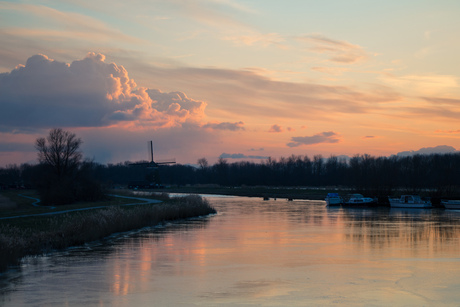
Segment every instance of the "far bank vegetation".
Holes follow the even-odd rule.
[[[236,187],[248,186],[283,187],[339,187],[372,196],[383,197],[404,193],[424,193],[432,197],[460,197],[460,153],[432,154],[405,156],[377,157],[366,154],[356,155],[351,158],[338,157],[333,155],[326,158],[321,155],[308,156],[294,155],[277,159],[269,158],[258,163],[247,161],[231,163],[221,157],[216,164],[210,165],[205,157],[198,160],[196,166],[176,164],[172,165],[165,165],[153,170],[145,167],[133,166],[131,161],[106,165],[83,159],[80,149],[82,142],[76,135],[61,129],[52,129],[46,138],[38,138],[35,145],[38,151],[39,165],[11,165],[0,169],[0,187],[29,187],[38,189],[43,204],[58,205],[80,201],[96,201],[104,198],[104,188],[135,186],[154,187],[172,185],[176,186],[213,185]]]
[[[92,180],[98,182],[107,187],[119,186],[124,187],[135,181],[155,182],[162,185],[184,186],[189,185],[213,185],[237,187],[245,186],[252,187],[256,186],[277,187],[341,187],[374,196],[387,196],[405,192],[410,193],[426,193],[433,197],[460,197],[460,153],[419,155],[403,157],[396,156],[386,157],[375,157],[367,154],[354,156],[350,159],[345,159],[333,156],[326,158],[320,155],[316,155],[311,158],[307,156],[293,156],[276,160],[270,158],[259,163],[245,161],[230,163],[226,159],[221,159],[213,165],[209,165],[205,159],[200,159],[198,166],[183,165],[179,164],[161,167],[153,171],[144,168],[131,166],[129,161],[116,164],[104,164],[91,163],[87,165],[88,175]],[[12,165],[0,170],[0,184],[15,183],[33,187],[34,178],[39,171],[40,166],[35,166],[24,164],[20,166]]]

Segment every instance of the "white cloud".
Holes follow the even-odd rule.
[[[288,47],[286,44],[285,39],[280,35],[276,33],[270,33],[266,34],[258,33],[253,31],[249,31],[245,34],[227,35],[222,38],[225,40],[231,41],[238,45],[244,44],[242,45],[252,46],[256,45],[264,47],[268,47],[269,46],[274,45],[282,49],[287,49]]]
[[[422,148],[416,151],[410,150],[412,151],[408,151],[398,152],[397,155],[398,156],[402,157],[407,156],[411,156],[419,154],[422,155],[427,155],[439,153],[439,154],[456,153],[457,151],[454,147],[446,145],[438,145],[440,146]]]
[[[451,75],[424,74],[416,75],[403,75],[399,76],[390,74],[384,74],[382,80],[396,89],[403,91],[408,91],[422,95],[428,96],[435,95],[440,95],[458,90],[458,77]]]
[[[19,13],[31,22],[39,21],[34,28],[14,27],[4,28],[4,32],[17,36],[24,37],[35,37],[50,41],[58,39],[65,39],[71,36],[73,40],[77,39],[86,40],[97,42],[103,41],[107,42],[111,40],[124,41],[128,42],[132,44],[141,42],[140,39],[127,35],[99,19],[95,18],[79,13],[62,11],[42,5],[0,2],[0,9],[6,12]]]
[[[314,45],[311,50],[318,53],[325,54],[329,55],[329,61],[344,64],[350,64],[365,60],[369,57],[368,55],[361,46],[355,45],[345,41],[340,41],[336,40],[320,35],[307,35],[309,36],[300,37],[299,40],[307,42]]]

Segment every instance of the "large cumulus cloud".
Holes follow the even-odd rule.
[[[206,103],[189,98],[182,92],[164,93],[158,90],[138,87],[123,66],[105,62],[105,56],[101,54],[89,53],[84,59],[75,61],[69,64],[53,60],[44,55],[35,55],[29,58],[25,65],[21,65],[10,72],[0,74],[0,129],[4,131],[11,131],[21,129],[60,127],[94,127],[111,126],[123,123],[127,125],[133,125],[140,124],[144,127],[154,128],[179,126],[186,122],[197,123],[204,115]]]

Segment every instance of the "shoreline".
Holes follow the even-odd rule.
[[[4,217],[0,217],[0,220],[5,220],[9,219],[22,218],[33,217],[46,216],[62,214],[73,212],[100,209],[108,208],[112,206],[108,205],[104,205],[106,206],[90,207],[73,209],[57,211],[41,213],[30,214],[11,216]],[[136,200],[143,201],[143,202],[128,203],[124,204],[120,204],[119,206],[130,206],[139,205],[158,204],[162,202],[161,200],[125,196],[109,194],[107,195],[113,197],[117,197]],[[32,199],[35,198],[18,194],[20,196]],[[50,209],[56,209],[56,207],[39,206],[42,207],[46,207]],[[35,204],[31,204],[34,206],[38,206]]]
[[[415,194],[424,197],[429,197],[432,203],[434,208],[444,208],[441,204],[442,199],[460,199],[460,192],[448,197],[443,197],[433,194],[433,191],[426,190],[417,192],[400,189],[388,193],[378,192],[363,192],[352,188],[342,187],[268,187],[261,186],[249,187],[227,187],[199,185],[197,186],[171,187],[160,189],[148,189],[139,191],[149,191],[157,193],[172,193],[195,194],[213,194],[234,196],[257,197],[268,199],[307,200],[317,200],[324,201],[328,193],[333,192],[342,195],[349,195],[353,193],[358,193],[368,197],[377,199],[378,206],[383,207],[390,207],[388,196],[395,196],[399,198],[400,195],[409,194]]]
[[[324,200],[328,192],[333,191],[342,191],[341,189],[333,188],[315,188],[293,187],[289,188],[285,187],[276,188],[270,187],[218,187],[196,186],[170,187],[162,189],[138,190],[141,191],[146,191],[158,193],[172,193],[195,194],[208,194],[232,196],[255,197],[266,198],[289,199],[320,200]]]
[[[174,221],[197,217],[203,217],[217,212],[206,199],[196,195],[190,195],[183,197],[165,199],[160,203],[156,202],[146,203],[134,203],[126,205],[114,205],[97,208],[91,207],[84,210],[74,210],[66,212],[58,212],[52,215],[43,216],[39,215],[0,220],[0,273],[19,264],[21,259],[26,256],[40,255],[49,252],[83,245],[83,244],[103,239],[115,233],[130,231],[147,227],[153,227],[168,221]]]

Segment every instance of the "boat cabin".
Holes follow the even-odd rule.
[[[420,197],[421,196],[413,195],[402,195],[400,201],[402,203],[421,203],[422,201]]]

